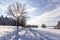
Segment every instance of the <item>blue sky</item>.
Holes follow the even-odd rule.
[[[8,5],[9,5],[15,2],[18,2],[26,4],[28,14],[30,18],[31,19],[27,20],[27,24],[28,24],[35,25],[33,24],[38,25],[44,24],[49,25],[56,25],[58,23],[56,22],[60,20],[60,11],[59,13],[60,9],[60,0],[0,0],[0,15],[8,16],[6,13]]]

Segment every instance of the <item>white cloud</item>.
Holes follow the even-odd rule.
[[[26,12],[27,11],[29,13],[33,12],[38,8],[33,7],[31,8],[27,8]]]
[[[7,7],[5,5],[1,5],[0,3],[0,10],[7,10]]]
[[[54,17],[60,16],[60,7],[56,9],[45,13],[32,19],[28,21],[27,20],[27,24],[32,24],[33,26],[33,24],[37,25],[41,25],[43,23],[47,23],[48,24],[49,23],[48,21],[52,21],[50,23],[52,23],[53,26],[55,24],[56,23],[54,22],[54,24],[53,23],[54,20],[55,22],[56,21],[60,20],[60,18],[58,19],[54,19]]]
[[[0,15],[2,15],[6,16],[7,5],[4,5],[0,4]]]

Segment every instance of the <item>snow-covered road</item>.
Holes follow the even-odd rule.
[[[19,32],[18,37],[19,40],[60,40],[60,34],[58,34],[46,31],[40,30],[36,30],[29,28],[19,28]],[[17,36],[16,38],[16,30],[15,30],[11,32],[7,32],[7,34],[3,36],[0,37],[0,40],[16,40]],[[4,33],[3,32],[3,34],[4,34]],[[0,35],[1,35],[1,34],[0,33]]]

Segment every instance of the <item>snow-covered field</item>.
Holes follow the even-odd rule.
[[[5,35],[9,33],[10,32],[14,31],[15,27],[13,26],[0,26],[0,37]]]
[[[8,39],[7,36],[8,35],[10,34],[11,37],[11,34],[15,29],[17,27],[13,26],[0,26],[0,40],[5,40],[5,38]]]
[[[44,28],[38,27],[40,28],[31,28],[35,30],[40,30],[49,32],[53,33],[60,34],[60,29],[54,29],[54,27],[50,27]]]
[[[48,27],[50,28],[40,28],[42,27],[38,28],[21,28],[20,26],[19,30],[18,39],[21,40],[60,40],[60,29],[55,29]],[[0,26],[0,40],[16,40],[17,36],[16,38],[16,27],[14,26]]]

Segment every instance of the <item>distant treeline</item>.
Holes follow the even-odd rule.
[[[39,26],[37,25],[26,25],[25,28],[31,28],[32,27],[33,28],[37,28]]]
[[[0,16],[0,25],[10,25],[15,26],[16,24],[16,20],[15,20],[11,18]]]

